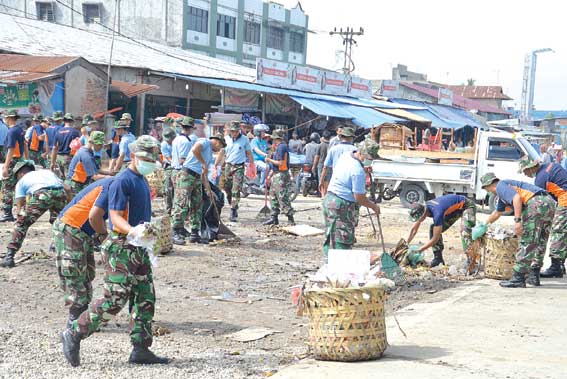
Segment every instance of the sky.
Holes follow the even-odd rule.
[[[516,108],[520,107],[524,63],[525,55],[535,49],[550,48],[556,52],[541,54],[538,58],[534,103],[535,108],[541,110],[567,110],[567,50],[565,24],[567,3],[560,0],[474,0],[351,0],[347,1],[331,0],[301,0],[302,7],[309,16],[309,29],[314,32],[309,34],[307,45],[307,63],[337,70],[342,67],[342,57],[337,61],[337,52],[342,49],[342,41],[339,36],[330,36],[328,32],[335,27],[363,27],[366,33],[357,39],[358,45],[352,52],[356,66],[355,75],[368,79],[391,79],[391,68],[399,63],[407,65],[409,70],[427,74],[430,81],[451,84],[464,84],[470,78],[475,79],[477,85],[501,85],[505,93],[515,99],[507,104]],[[288,7],[297,5],[297,0],[276,0]]]

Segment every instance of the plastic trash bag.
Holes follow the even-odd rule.
[[[488,230],[488,225],[483,223],[478,223],[472,230],[472,239],[473,241],[478,239],[484,236]]]
[[[246,166],[245,173],[246,177],[247,177],[250,179],[254,179],[256,176],[256,167],[254,163],[255,162],[249,162]]]

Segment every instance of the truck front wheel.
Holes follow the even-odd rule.
[[[421,203],[425,202],[426,196],[424,189],[417,185],[411,184],[407,185],[404,185],[400,193],[400,200],[403,206],[407,208],[410,208],[412,204],[417,203]]]

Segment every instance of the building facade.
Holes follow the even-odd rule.
[[[126,36],[139,39],[143,39],[183,48],[228,61],[253,67],[258,57],[304,65],[306,61],[308,16],[304,12],[299,3],[293,9],[287,9],[281,4],[259,0],[153,0],[149,1],[131,0],[67,0],[63,1],[35,0],[1,0],[0,5],[0,12],[99,32],[109,32],[113,29]]]

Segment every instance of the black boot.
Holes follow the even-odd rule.
[[[443,260],[442,252],[435,252],[434,254],[434,258],[430,263],[430,267],[432,268],[441,265],[445,265],[444,258]]]
[[[510,288],[524,288],[526,287],[526,283],[525,274],[514,271],[513,275],[511,279],[507,281],[502,281],[499,283],[501,287]]]
[[[179,231],[182,235],[185,238],[189,238],[191,236],[191,232],[189,231],[184,227],[182,228],[180,228]]]
[[[173,230],[172,239],[173,244],[180,245],[184,245],[186,244],[185,237],[184,238],[182,231],[179,229],[185,229],[183,228],[177,228]]]
[[[539,267],[532,267],[529,274],[528,275],[526,280],[526,284],[528,284],[532,286],[541,286],[540,281],[540,272],[541,268]]]
[[[88,309],[88,305],[85,305],[84,307],[78,308],[75,309],[71,307],[69,310],[69,314],[66,326],[68,328],[66,329],[71,329],[73,321],[77,320],[82,313],[86,310]]]
[[[264,222],[263,225],[279,225],[278,215],[272,215],[270,219]]]
[[[12,268],[15,267],[14,257],[16,253],[16,251],[12,250],[7,250],[7,252],[5,256],[3,261],[0,263],[0,267],[8,268]]]
[[[139,345],[134,345],[133,349],[130,355],[129,360],[130,363],[139,364],[166,364],[170,362],[169,358],[161,357],[157,356],[146,347]]]
[[[6,212],[6,210],[3,215],[0,218],[0,222],[11,222],[15,221],[15,218],[13,216],[11,210],[10,212]]]
[[[237,210],[238,209],[232,208],[231,207],[231,212],[229,220],[232,222],[236,222],[238,217]]]
[[[61,333],[61,339],[64,356],[71,365],[71,366],[76,367],[80,365],[80,347],[81,335],[75,332],[70,329],[66,329],[65,331]]]
[[[295,224],[294,216],[293,215],[289,215],[287,216],[288,218],[288,223],[292,225],[296,225]]]
[[[191,243],[208,244],[208,240],[204,239],[201,238],[198,230],[192,230],[190,234],[190,238],[189,242]]]
[[[557,258],[551,258],[551,266],[540,274],[541,279],[542,278],[562,278],[564,274],[564,271],[563,271],[561,259]]]

